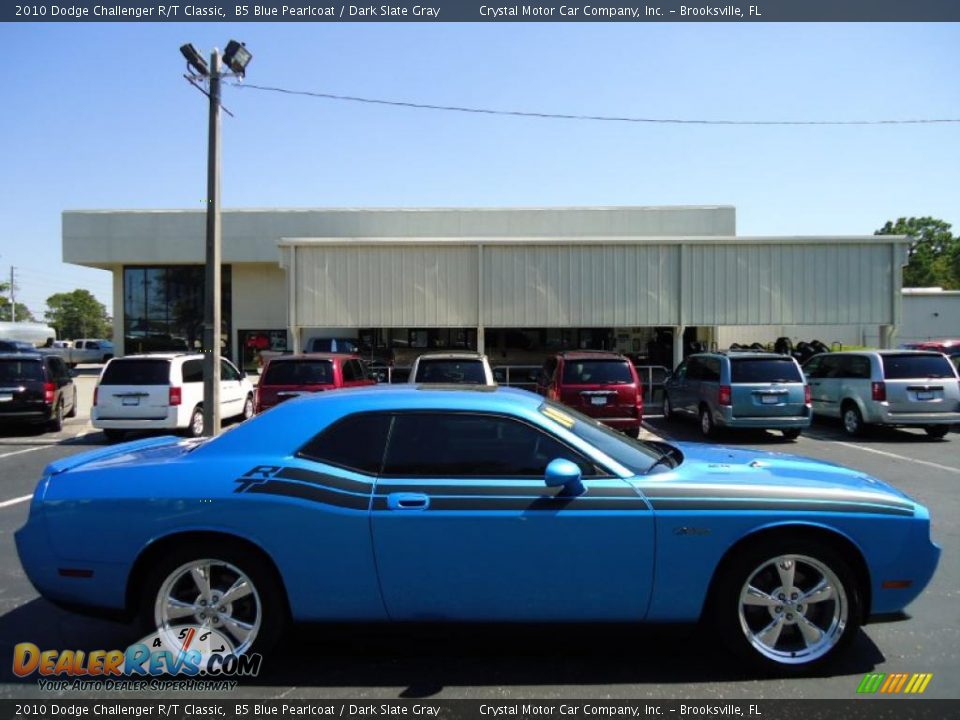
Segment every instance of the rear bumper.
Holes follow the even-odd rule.
[[[0,424],[40,424],[48,422],[53,418],[53,406],[47,406],[42,409],[36,409],[6,412],[0,412]]]
[[[716,421],[717,425],[727,428],[785,429],[808,428],[811,423],[812,414],[808,410],[807,414],[796,416],[752,417],[739,417],[734,414],[733,408],[725,407],[720,409]]]
[[[94,428],[101,429],[132,430],[154,430],[186,428],[188,420],[186,416],[182,422],[176,407],[168,408],[166,416],[162,418],[141,419],[137,418],[113,418],[105,419],[100,417],[99,409],[95,406],[91,413],[91,423]]]
[[[610,427],[620,430],[633,429],[640,428],[642,424],[642,418],[628,417],[609,418],[599,417],[595,417],[594,419]]]
[[[868,423],[897,426],[919,426],[960,424],[960,412],[924,413],[902,413],[892,412],[887,408],[881,407],[864,420]]]

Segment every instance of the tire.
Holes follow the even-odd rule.
[[[841,420],[844,431],[849,437],[858,437],[864,434],[864,423],[861,412],[855,403],[849,401],[842,406],[841,415]]]
[[[196,438],[202,436],[204,431],[204,425],[203,408],[198,405],[192,411],[189,423],[184,433],[189,437]]]
[[[708,407],[704,405],[700,407],[699,420],[700,430],[702,435],[707,438],[715,437],[716,430],[712,415]]]
[[[665,392],[663,406],[663,415],[666,420],[673,420],[675,416],[669,397]]]
[[[145,576],[139,601],[139,620],[145,634],[183,625],[197,625],[216,629],[232,641],[236,654],[267,653],[277,643],[287,623],[286,603],[276,573],[266,560],[259,555],[225,541],[210,541],[202,544],[178,545],[161,557]],[[170,616],[171,605],[165,601],[171,597],[179,600],[177,610],[188,604],[196,611],[192,614],[182,617]],[[223,597],[231,598],[223,605]]]
[[[249,420],[253,416],[255,411],[253,395],[249,393],[245,400],[241,416],[241,421]]]
[[[124,439],[126,435],[126,431],[122,430],[114,429],[104,429],[103,433],[106,439],[110,442],[116,442],[120,441]]]
[[[946,436],[950,429],[950,425],[934,425],[923,427],[928,436],[935,439],[941,439]]]
[[[808,672],[827,664],[841,654],[857,633],[862,617],[862,602],[855,574],[836,549],[824,541],[794,536],[781,536],[753,544],[741,550],[718,570],[718,578],[711,601],[712,620],[716,630],[731,651],[762,671],[783,675],[794,675]]]
[[[640,435],[640,427],[635,428],[629,428],[623,431],[626,435],[634,439],[638,439]]]
[[[75,388],[74,388],[72,405],[70,411],[64,416],[68,418],[73,418],[77,416],[78,409],[77,392]]]
[[[801,428],[790,428],[788,429],[784,429],[781,431],[785,440],[794,440],[798,438],[801,434]]]
[[[48,430],[52,432],[59,432],[63,430],[64,416],[63,400],[61,399],[57,404],[54,410],[54,413],[48,425]]]

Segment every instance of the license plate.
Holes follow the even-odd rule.
[[[923,401],[932,400],[934,397],[934,393],[930,392],[917,392],[917,401]]]
[[[126,397],[122,399],[122,406],[138,406],[140,401],[138,397],[132,397],[126,398]]]
[[[762,395],[762,404],[776,404],[780,402],[780,395]]]
[[[5,402],[12,401],[13,397],[11,393],[0,393],[0,402]]]
[[[607,404],[607,398],[604,396],[594,396],[590,398],[592,405],[599,406],[603,406]]]

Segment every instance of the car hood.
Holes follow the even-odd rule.
[[[840,502],[861,504],[882,504],[913,510],[915,504],[905,493],[884,482],[865,473],[836,464],[788,454],[695,443],[671,443],[683,453],[683,463],[671,472],[642,477],[640,485],[643,492],[653,497],[662,497],[759,498]]]
[[[161,462],[178,458],[190,452],[210,439],[204,438],[190,440],[172,436],[163,436],[119,444],[67,457],[49,464],[44,471],[44,476],[58,475],[81,467],[85,470],[122,465],[136,465],[149,462]]]

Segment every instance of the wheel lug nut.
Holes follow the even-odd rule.
[[[775,612],[778,613],[778,614],[783,612],[783,606],[778,605],[775,609]]]
[[[789,620],[793,620],[794,617],[792,613],[787,613],[786,617],[788,621]]]
[[[219,612],[224,613],[226,612],[226,610],[225,606],[221,606],[218,610]]]
[[[797,593],[792,593],[791,595],[791,599],[793,600],[797,600],[799,596],[798,595]]]
[[[784,601],[786,598],[784,594],[782,593],[778,595],[778,598],[782,601]]]
[[[201,620],[207,619],[206,618],[206,614],[201,612],[199,616]]]

